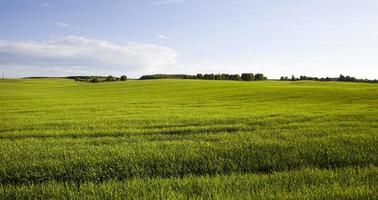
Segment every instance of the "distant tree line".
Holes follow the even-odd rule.
[[[110,75],[111,76],[70,76],[66,78],[71,79],[75,79],[73,80],[77,81],[92,83],[108,82],[117,81],[127,81],[127,76],[125,75],[120,76],[122,77],[114,77]]]
[[[241,81],[239,80],[246,81],[250,81],[267,80],[267,77],[260,73],[252,74],[254,73],[245,73],[241,74],[241,76],[238,74],[227,74],[224,73],[220,74],[199,74],[195,75],[177,74],[162,74],[144,75],[139,79],[141,80],[156,79],[190,79],[211,80],[234,80]]]
[[[241,76],[238,74],[226,74],[222,73],[224,74],[197,74],[195,77],[195,79],[210,80],[241,80]]]
[[[378,80],[374,79],[375,80],[363,79],[358,79],[354,77],[341,75],[339,77],[333,78],[328,77],[324,78],[312,77],[305,76],[295,77],[293,74],[290,78],[286,76],[283,76],[279,79],[282,81],[297,81],[304,80],[323,81],[334,81],[353,82],[360,82],[373,83],[377,83],[378,81]]]
[[[246,81],[252,81],[267,80],[268,78],[261,73],[255,73],[257,74],[249,73],[243,73],[241,76],[241,80]]]
[[[144,75],[139,78],[139,80],[158,79],[195,79],[195,76],[191,75],[181,74],[154,74],[152,75]]]

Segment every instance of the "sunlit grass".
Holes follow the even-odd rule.
[[[265,81],[255,82],[184,80],[158,80],[115,82],[91,84],[62,79],[10,79],[0,82],[0,196],[12,198],[30,196],[34,192],[46,198],[50,196],[60,199],[63,195],[86,198],[118,197],[135,193],[135,197],[183,198],[187,197],[220,198],[242,197],[271,198],[358,198],[363,199],[376,197],[378,155],[378,88],[377,84],[308,81],[294,82]],[[315,184],[305,183],[309,177]],[[334,181],[327,182],[328,178]]]

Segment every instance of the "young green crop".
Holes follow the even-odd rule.
[[[9,79],[0,82],[0,175],[1,193],[13,198],[16,193],[25,194],[36,189],[42,195],[61,195],[66,191],[75,196],[83,195],[83,191],[76,191],[72,188],[76,184],[102,188],[100,193],[92,193],[93,197],[107,196],[112,187],[118,188],[112,194],[122,196],[124,186],[143,196],[148,184],[153,184],[151,191],[158,192],[163,188],[182,183],[185,187],[185,195],[170,193],[159,193],[158,197],[185,197],[192,192],[210,190],[214,198],[230,198],[237,194],[270,198],[261,195],[264,190],[273,192],[272,197],[293,198],[307,197],[312,198],[328,194],[329,197],[370,198],[376,189],[376,168],[378,164],[378,88],[377,84],[308,81],[292,82],[267,81],[253,82],[186,80],[155,80],[116,82],[92,84],[63,79]],[[292,192],[283,189],[297,183],[302,185],[301,179],[295,173],[302,173],[308,173],[340,173],[345,168],[350,179],[356,181],[344,191],[337,185],[328,185],[315,178],[323,184],[306,185]],[[252,192],[241,185],[256,179],[265,183]],[[286,177],[271,185],[264,182],[270,173],[275,173],[274,177]],[[375,174],[372,179],[362,179],[359,170]],[[241,186],[232,190],[224,189],[226,183]],[[232,178],[241,176],[240,181],[236,178],[231,182],[225,181],[231,173]],[[199,193],[199,197],[208,198],[207,194]],[[339,179],[336,184],[343,184],[344,179]],[[207,184],[192,184],[203,180]],[[361,186],[353,189],[353,184]]]
[[[52,182],[40,184],[15,186],[11,185],[0,185],[0,194],[5,199],[120,199],[231,199],[374,199],[378,198],[378,194],[376,190],[378,186],[378,167],[368,167],[366,168],[344,168],[333,170],[328,170],[306,169],[295,171],[273,173],[269,175],[248,174],[238,175],[237,174],[200,177],[171,178],[167,179],[158,178],[150,179],[136,179],[122,182],[114,180],[98,184],[94,183],[89,183],[77,184],[73,182]]]

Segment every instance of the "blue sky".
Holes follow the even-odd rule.
[[[272,78],[278,78],[283,75],[337,76],[341,73],[363,78],[378,78],[378,1],[373,0],[211,0],[56,0],[0,0],[0,69],[9,77],[48,75],[117,75],[126,74],[133,78],[143,74],[162,73],[226,73],[261,72]]]

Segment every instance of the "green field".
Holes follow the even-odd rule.
[[[9,79],[0,81],[0,198],[7,199],[123,199],[127,198],[162,199],[212,198],[217,199],[378,199],[378,85],[365,83],[322,82],[302,81],[292,82],[270,81],[243,82],[238,81],[172,80],[134,80],[93,84],[64,79]]]

